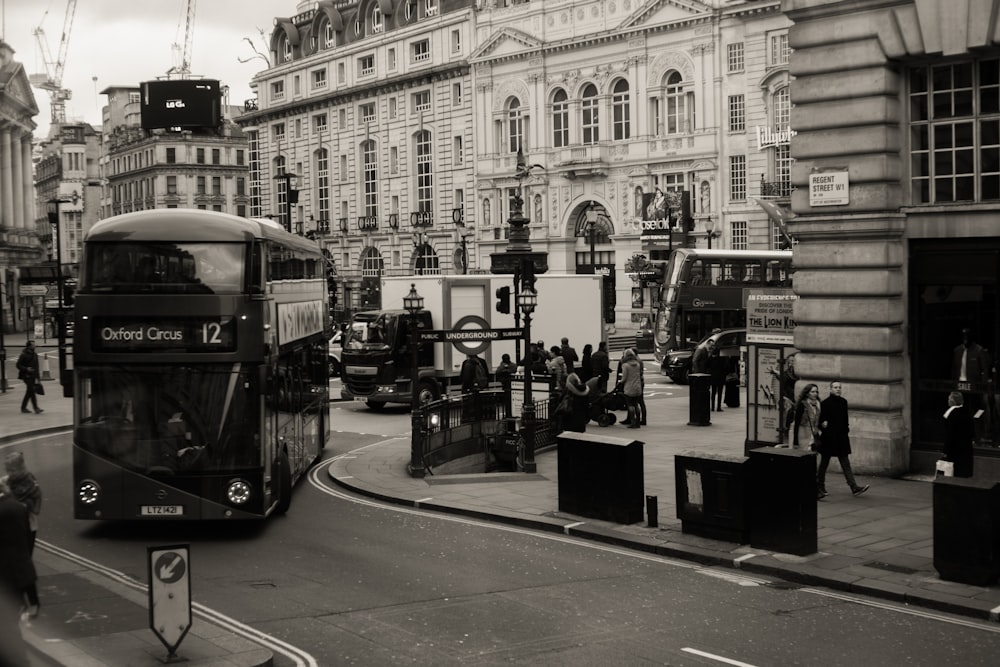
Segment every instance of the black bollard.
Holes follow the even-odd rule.
[[[658,513],[657,496],[646,495],[646,505],[647,523],[648,527],[658,527]]]

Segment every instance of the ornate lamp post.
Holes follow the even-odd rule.
[[[522,421],[524,444],[522,467],[523,472],[532,473],[536,472],[535,453],[535,407],[532,394],[532,376],[529,363],[526,363],[522,409]],[[524,332],[525,350],[530,349],[531,333],[531,316],[537,305],[537,294],[532,286],[525,284],[516,299],[518,308],[524,316]]]
[[[411,360],[411,460],[408,468],[410,476],[420,478],[424,477],[425,472],[422,454],[422,424],[418,388],[418,351],[419,347],[418,316],[423,309],[424,298],[416,292],[415,285],[411,283],[411,290],[403,299],[404,309],[409,313]]]
[[[706,227],[707,245],[708,249],[712,249],[712,240],[720,235],[721,231],[717,229],[717,222],[710,216],[706,221]]]

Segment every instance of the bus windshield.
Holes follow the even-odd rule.
[[[230,471],[259,466],[259,439],[256,435],[257,411],[254,389],[256,378],[236,365],[214,364],[196,366],[154,366],[127,369],[115,366],[99,366],[79,369],[82,390],[77,396],[78,425],[76,431],[76,443],[81,448],[130,470],[150,474],[163,474]]]
[[[195,293],[239,293],[244,286],[245,245],[237,243],[175,243],[171,242],[117,243],[92,242],[87,251],[87,264],[81,287],[82,291],[126,294],[147,292],[176,294]]]

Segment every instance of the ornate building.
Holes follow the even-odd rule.
[[[3,331],[23,331],[27,323],[30,304],[30,298],[19,296],[19,267],[36,263],[41,259],[42,253],[35,225],[36,212],[32,178],[32,148],[33,132],[37,127],[33,119],[39,111],[26,74],[21,63],[15,60],[13,48],[0,39],[0,325]]]
[[[792,206],[798,217],[790,224],[799,242],[794,252],[798,362],[795,367],[803,381],[841,380],[851,407],[851,438],[857,468],[896,475],[909,469],[933,471],[944,433],[943,417],[949,392],[960,390],[976,414],[977,474],[995,478],[1000,470],[996,381],[993,363],[1000,340],[1000,52],[996,28],[1000,2],[992,0],[846,2],[842,0],[783,0],[782,7],[791,21],[793,124],[798,133],[793,143]],[[838,185],[842,197],[827,196]]]

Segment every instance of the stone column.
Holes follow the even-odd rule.
[[[13,212],[12,173],[11,146],[11,137],[9,128],[0,128],[0,227],[13,228],[15,224]]]
[[[24,219],[23,212],[24,192],[22,188],[24,169],[21,158],[21,150],[15,150],[15,146],[19,146],[19,132],[11,132],[7,146],[10,156],[11,173],[10,177],[11,215],[9,227],[25,229],[28,221]],[[27,171],[30,175],[30,163]]]
[[[30,132],[23,132],[21,139],[21,156],[23,200],[23,227],[27,229],[34,229],[36,224],[35,213],[34,187],[32,173],[32,136]]]

